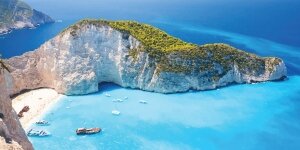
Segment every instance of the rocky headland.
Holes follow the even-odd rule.
[[[15,29],[28,28],[32,28],[37,26],[41,24],[55,22],[52,18],[48,16],[43,13],[31,8],[29,5],[22,1],[18,0],[1,0],[0,3],[0,34],[8,33],[10,31]]]
[[[242,51],[225,44],[215,44],[197,45],[185,42],[173,37],[162,31],[149,25],[130,21],[83,20],[66,29],[34,51],[28,52],[21,56],[14,57],[6,61],[10,69],[16,84],[14,88],[14,94],[26,89],[34,89],[42,87],[52,88],[60,93],[68,95],[86,94],[99,91],[98,84],[102,82],[112,82],[123,87],[134,88],[149,91],[164,93],[184,92],[190,90],[205,90],[218,88],[233,83],[246,83],[278,80],[283,79],[286,75],[286,68],[284,63],[281,59],[273,57],[260,57],[256,55]]]

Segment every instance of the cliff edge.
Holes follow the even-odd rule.
[[[28,52],[21,56],[10,58],[7,62],[11,68],[12,74],[17,84],[14,93],[20,92],[25,89],[33,89],[41,87],[47,87],[52,88],[59,92],[67,95],[86,94],[99,91],[98,84],[102,82],[112,82],[124,87],[135,88],[143,90],[164,93],[184,92],[190,90],[206,90],[224,86],[233,83],[246,83],[267,81],[283,79],[286,75],[286,68],[284,63],[281,59],[273,57],[260,57],[256,55],[242,51],[225,44],[215,44],[197,45],[185,42],[173,37],[162,31],[149,25],[130,21],[83,20],[71,26],[52,39],[45,43],[39,48],[32,52]]]
[[[4,119],[0,119],[0,149],[15,149],[17,150],[22,149],[27,150],[31,150],[33,149],[32,145],[29,141],[20,123],[16,113],[12,107],[12,102],[9,96],[13,90],[13,85],[14,85],[12,76],[10,74],[5,66],[0,59],[0,108],[0,112],[3,118]],[[13,140],[12,143],[6,143],[5,139],[9,139],[11,138]]]

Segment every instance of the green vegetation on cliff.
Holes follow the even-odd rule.
[[[112,27],[118,30],[122,31],[127,32],[143,43],[146,49],[153,49],[165,52],[170,52],[178,50],[190,50],[194,49],[198,46],[197,45],[189,43],[187,43],[177,38],[175,38],[162,31],[159,29],[149,25],[145,24],[141,24],[137,22],[131,21],[109,21],[108,24]]]
[[[156,64],[160,71],[168,72],[187,73],[197,73],[201,72],[212,76],[213,80],[217,80],[224,75],[235,66],[243,73],[254,74],[259,75],[265,71],[266,60],[271,58],[262,58],[250,53],[239,50],[226,44],[219,43],[217,44],[207,44],[199,46],[194,44],[188,43],[169,35],[163,31],[150,25],[140,23],[133,21],[117,21],[95,20],[85,19],[65,30],[71,29],[70,33],[75,36],[82,25],[93,25],[97,26],[106,25],[126,34],[131,35],[141,42],[142,46],[129,50],[129,55],[136,61],[140,52],[147,52],[150,57],[154,58]],[[274,66],[282,60],[275,57]]]
[[[78,30],[80,26],[84,24],[105,25],[109,25],[109,26],[122,32],[125,32],[131,35],[140,41],[143,45],[145,49],[149,49],[156,50],[162,52],[170,52],[178,50],[189,50],[197,48],[197,45],[185,42],[179,39],[169,35],[159,29],[147,24],[143,24],[133,21],[117,21],[95,20],[91,20],[85,19],[76,24],[70,27],[73,29],[72,35],[76,35],[76,31]]]

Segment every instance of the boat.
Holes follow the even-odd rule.
[[[142,100],[140,100],[139,103],[143,104],[147,104],[149,102]]]
[[[116,110],[114,110],[113,109],[112,114],[117,116],[120,115],[120,111]]]
[[[32,136],[41,137],[49,136],[52,135],[48,132],[44,130],[40,130],[30,129],[27,133],[28,136]]]
[[[104,95],[107,97],[111,97],[111,95],[107,93]]]
[[[115,99],[111,101],[115,102],[123,102],[123,100],[121,99]]]
[[[115,99],[119,102],[123,102],[123,100],[121,99]]]
[[[124,97],[124,100],[127,100],[128,98],[129,97]]]
[[[47,121],[43,120],[38,120],[40,121],[35,122],[35,124],[43,126],[49,125],[51,124]]]
[[[76,129],[76,134],[79,135],[86,135],[95,134],[101,132],[101,128],[80,128]]]

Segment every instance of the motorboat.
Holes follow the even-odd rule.
[[[50,133],[44,130],[40,130],[30,129],[27,133],[28,136],[43,137],[52,135]]]
[[[101,128],[80,128],[76,129],[76,134],[79,135],[86,135],[95,134],[101,132]]]
[[[112,114],[117,116],[120,115],[120,111],[116,110],[114,110],[113,109]]]
[[[46,126],[51,124],[47,121],[43,120],[40,120],[34,123],[37,125],[44,126]]]
[[[123,100],[121,99],[115,99],[111,101],[115,102],[123,102]]]
[[[148,102],[144,100],[140,100],[139,103],[143,104],[147,104]]]
[[[105,93],[106,98],[107,97],[111,97],[111,95],[107,93]]]

